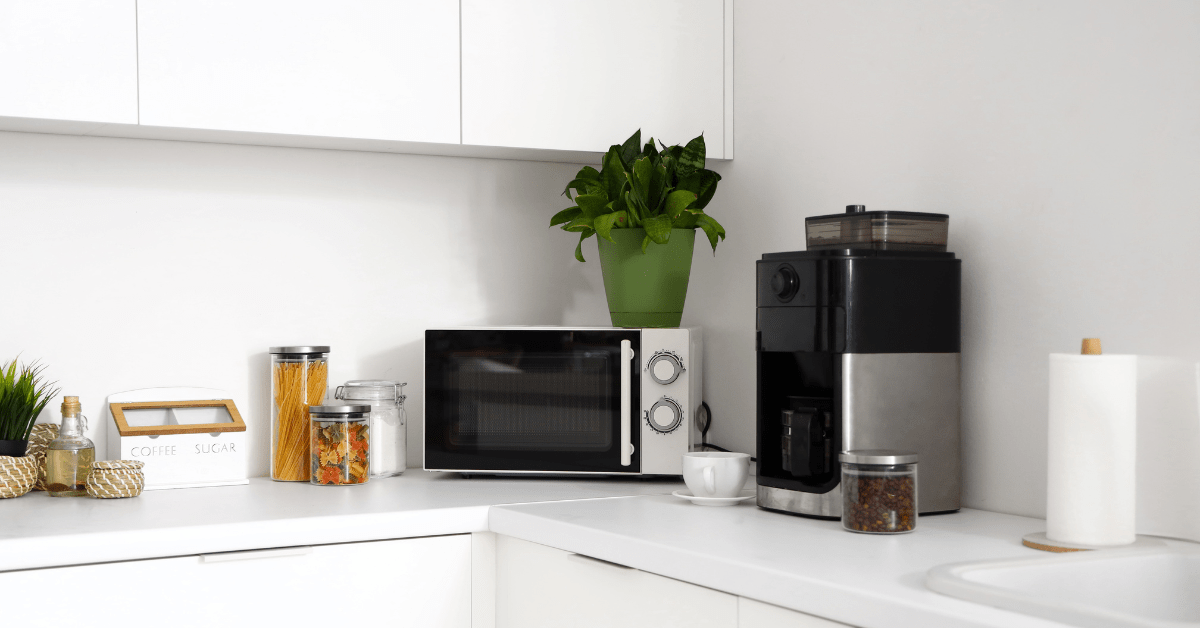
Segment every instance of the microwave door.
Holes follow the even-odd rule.
[[[425,465],[426,469],[486,472],[601,473],[637,473],[639,469],[633,410],[637,405],[638,379],[632,356],[637,352],[638,332],[622,330],[451,330],[427,332],[426,359]]]

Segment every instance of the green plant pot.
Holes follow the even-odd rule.
[[[598,247],[603,279],[613,325],[617,327],[677,327],[680,323],[686,297],[696,233],[695,229],[674,229],[666,245],[651,243],[643,255],[641,247],[645,232],[642,228],[612,229],[611,235],[615,243],[598,237]]]

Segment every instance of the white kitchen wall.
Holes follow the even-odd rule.
[[[410,420],[419,428],[422,404],[422,331],[428,326],[480,323],[559,322],[587,268],[571,259],[571,247],[547,232],[548,216],[562,204],[556,197],[576,167],[560,164],[11,133],[0,133],[0,237],[6,292],[0,317],[0,359],[41,359],[66,394],[78,394],[91,421],[91,437],[100,445],[108,427],[100,420],[106,395],[134,388],[189,385],[229,389],[249,425],[253,474],[267,474],[268,346],[282,344],[331,344],[331,383],[354,378],[387,378],[408,382]],[[55,400],[41,419],[57,421],[59,400]],[[411,434],[410,454],[419,452],[420,429]]]
[[[754,448],[754,261],[765,252],[803,249],[803,217],[840,211],[844,205],[951,213],[951,247],[964,261],[964,446],[967,506],[1041,516],[1045,490],[1046,353],[1076,351],[1083,336],[1101,336],[1108,352],[1200,356],[1200,115],[1200,4],[1189,1],[840,2],[737,0],[735,19],[735,161],[712,166],[725,177],[710,210],[730,231],[715,257],[699,244],[684,322],[707,328],[707,396],[716,416],[711,441],[748,452]],[[382,376],[410,382],[410,417],[421,415],[421,329],[455,323],[607,323],[594,243],[584,247],[588,265],[572,261],[573,237],[544,228],[550,214],[564,206],[558,192],[577,167],[557,164],[0,133],[0,246],[7,271],[0,356],[40,357],[94,418],[109,392],[147,386],[196,385],[230,388],[251,423],[255,474],[266,474],[266,347],[286,343],[333,344],[333,380]]]
[[[1079,0],[976,2],[945,0],[851,2],[738,0],[735,18],[735,161],[715,168],[725,177],[710,208],[731,234],[715,256],[698,251],[685,322],[709,327],[707,396],[716,414],[713,441],[745,452],[754,447],[754,325],[753,262],[763,252],[803,249],[803,217],[839,211],[846,206],[950,213],[950,246],[963,260],[963,392],[965,504],[976,508],[1039,516],[1044,515],[1048,352],[1078,352],[1082,336],[1102,337],[1106,352],[1200,357],[1200,9],[1200,3]]]

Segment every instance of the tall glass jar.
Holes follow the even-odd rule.
[[[352,380],[336,388],[335,398],[352,403],[369,404],[371,408],[370,421],[371,440],[370,459],[371,477],[383,477],[399,475],[406,469],[406,415],[404,404],[406,397],[403,393],[405,383],[383,380]]]
[[[843,499],[842,522],[845,529],[860,533],[881,534],[907,533],[915,530],[918,514],[917,453],[892,450],[852,450],[840,454],[839,459],[842,465],[841,486]]]
[[[271,440],[270,459],[272,480],[281,481],[310,481],[310,439],[309,408],[324,401],[328,385],[328,356],[331,349],[327,346],[280,346],[270,348],[271,360]]]

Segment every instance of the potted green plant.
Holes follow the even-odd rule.
[[[594,234],[598,236],[598,250],[612,323],[619,327],[676,327],[680,323],[688,285],[696,228],[704,231],[714,252],[719,241],[725,239],[725,228],[703,211],[714,195],[721,176],[705,167],[705,143],[702,135],[682,145],[656,147],[653,137],[642,147],[640,129],[621,145],[612,145],[604,156],[599,172],[589,165],[580,170],[562,193],[576,204],[555,214],[550,226],[560,226],[564,231],[580,233],[574,257],[583,263],[582,242]]]
[[[45,367],[35,364],[31,366],[22,364],[18,371],[17,360],[13,360],[0,367],[0,455],[20,457],[25,455],[29,435],[38,416],[49,400],[58,394],[59,388],[52,388],[55,383],[45,381],[41,374]]]

